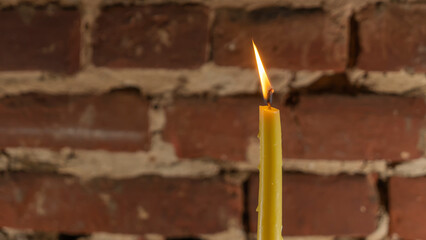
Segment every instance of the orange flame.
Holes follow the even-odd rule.
[[[256,46],[253,40],[252,39],[253,47],[255,54],[258,70],[259,75],[262,89],[263,96],[266,102],[268,99],[273,91],[273,89],[270,82],[263,65],[258,51]]]

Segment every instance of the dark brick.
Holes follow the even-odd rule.
[[[42,8],[34,8],[24,5],[16,8],[0,10],[0,70],[46,70],[50,71],[71,73],[77,71],[79,67],[80,39],[80,19],[79,12],[75,9],[65,9],[53,6]]]
[[[389,195],[390,225],[390,235],[396,234],[403,239],[426,239],[426,231],[424,224],[426,221],[426,177],[416,178],[409,178],[391,177],[389,184]]]
[[[176,68],[194,68],[199,66],[204,63],[207,59],[208,25],[208,9],[202,6],[192,5],[165,4],[163,5],[134,6],[130,7],[118,6],[104,8],[97,22],[97,27],[94,34],[94,63],[99,66],[105,66],[117,68],[128,67]]]
[[[2,212],[0,216],[0,226],[7,226],[17,228],[28,228],[40,231],[65,232],[70,233],[113,232],[136,234],[157,233],[167,236],[179,237],[224,231],[228,229],[228,221],[232,221],[238,224],[242,213],[242,193],[240,187],[217,178],[207,179],[199,179],[144,177],[122,180],[113,180],[99,179],[86,182],[82,182],[75,178],[55,175],[15,173],[0,178],[0,208]]]
[[[213,56],[216,64],[228,66],[254,67],[255,63],[251,40],[254,39],[260,51],[264,64],[268,67],[284,68],[293,70],[306,69],[314,70],[323,69],[344,70],[348,57],[348,42],[347,31],[335,24],[329,15],[320,9],[292,9],[276,7],[270,7],[247,12],[237,9],[224,9],[218,10],[213,32]]]
[[[288,174],[284,174],[283,179],[283,233],[285,236],[326,235],[363,237],[376,230],[376,218],[378,211],[379,200],[375,188],[376,179],[372,176],[367,177],[363,176],[323,176]],[[255,211],[258,201],[258,175],[250,177],[249,185],[249,220],[251,232],[256,232],[257,226],[257,212]]]
[[[411,69],[422,72],[426,72],[426,24],[421,24],[426,22],[426,6],[418,4],[380,4],[370,6],[357,14],[357,18],[359,22],[359,35],[361,51],[359,55],[358,67],[366,70],[393,71],[403,69]]]
[[[0,147],[12,147],[16,146],[29,147],[44,147],[56,149],[63,147],[90,149],[103,149],[125,151],[145,150],[149,149],[150,141],[148,129],[148,111],[149,105],[147,100],[136,94],[128,94],[124,92],[117,92],[98,96],[80,95],[74,96],[60,95],[56,96],[37,94],[30,94],[0,99]]]

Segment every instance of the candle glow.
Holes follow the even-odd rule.
[[[270,82],[265,70],[258,51],[254,41],[252,41],[254,52],[255,54],[258,71],[261,84],[262,91],[265,102],[266,101],[269,103],[268,99],[270,98],[270,94],[273,93],[273,89]]]

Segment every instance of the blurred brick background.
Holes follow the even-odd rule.
[[[286,239],[303,240],[362,239],[371,240],[394,239],[426,239],[426,120],[426,2],[418,0],[383,1],[375,0],[312,0],[308,1],[290,0],[149,0],[0,0],[0,240],[7,240],[184,240],[246,240],[255,238],[257,215],[258,117],[258,105],[262,103],[251,45],[252,37],[258,46],[276,92],[273,104],[282,112],[284,162],[283,199],[283,233]]]

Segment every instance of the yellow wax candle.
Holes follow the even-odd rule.
[[[260,149],[259,187],[258,206],[258,219],[257,240],[282,240],[282,161],[281,129],[280,114],[279,110],[270,106],[271,96],[273,90],[265,71],[256,47],[253,42],[255,54],[262,86],[263,95],[269,106],[259,106],[259,127]]]

